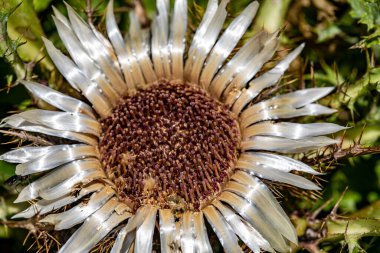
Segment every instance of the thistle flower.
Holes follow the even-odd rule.
[[[44,38],[46,49],[58,69],[74,89],[82,93],[86,101],[81,101],[35,82],[21,81],[33,95],[58,109],[54,111],[34,109],[12,115],[2,120],[1,126],[56,137],[57,146],[22,147],[1,155],[0,159],[16,164],[16,174],[23,176],[34,174],[40,176],[22,190],[15,202],[33,201],[29,208],[15,215],[14,218],[37,217],[38,221],[54,225],[54,230],[64,230],[77,226],[76,230],[58,252],[88,252],[112,231],[115,237],[111,252],[152,252],[153,234],[159,235],[161,252],[212,252],[208,234],[215,233],[226,252],[242,252],[241,244],[246,244],[254,253],[261,250],[285,252],[298,241],[294,227],[270,190],[261,180],[278,182],[309,190],[319,190],[318,186],[297,174],[304,173],[315,175],[320,174],[307,165],[286,155],[304,152],[336,143],[334,139],[323,136],[344,129],[337,125],[326,123],[298,124],[283,120],[303,116],[329,114],[335,111],[314,102],[331,92],[333,88],[311,88],[280,95],[261,101],[257,97],[264,89],[276,85],[291,62],[298,56],[304,45],[298,47],[266,73],[258,74],[263,65],[272,58],[278,45],[278,33],[257,32],[236,53],[232,53],[253,20],[259,3],[253,2],[223,30],[228,0],[210,0],[203,18],[191,41],[186,46],[187,18],[187,0],[176,0],[171,14],[168,0],[157,0],[157,14],[149,31],[142,29],[134,12],[130,14],[130,29],[124,40],[117,26],[113,11],[113,1],[109,3],[106,16],[107,38],[84,20],[68,5],[68,19],[55,9],[53,18],[59,34],[71,57],[67,57]]]

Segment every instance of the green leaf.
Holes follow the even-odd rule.
[[[345,238],[348,245],[349,253],[354,253],[363,251],[363,250],[359,244],[358,242],[361,237],[362,236],[354,235],[346,235]]]
[[[342,33],[341,29],[336,25],[335,24],[331,24],[327,27],[326,27],[318,29],[315,30],[318,35],[318,37],[317,42],[320,43],[327,41]]]
[[[377,46],[375,45],[380,45],[380,27],[379,30],[378,30],[371,34],[367,36],[363,36],[363,39],[354,45],[352,48],[359,48],[364,49],[370,47]]]
[[[46,10],[47,6],[48,8],[49,6],[52,1],[53,0],[33,0],[33,2],[34,8],[36,12],[40,12]]]
[[[368,26],[368,30],[369,30],[377,26],[380,26],[380,2],[377,0],[348,0],[349,4],[350,4],[352,9],[350,13],[351,16],[355,18],[359,19],[359,22]]]
[[[14,175],[15,175],[15,166],[9,163],[3,162],[5,161],[0,161],[0,184],[2,184],[10,177]]]

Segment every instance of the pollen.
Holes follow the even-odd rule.
[[[100,149],[102,165],[108,177],[115,183],[119,197],[126,203],[133,203],[134,209],[148,203],[157,205],[163,208],[169,208],[181,210],[198,210],[216,197],[221,191],[233,172],[239,150],[240,132],[237,122],[232,113],[222,104],[211,97],[197,86],[186,84],[161,83],[146,89],[137,91],[134,95],[128,96],[116,107],[111,115],[101,121],[102,131],[100,142]]]

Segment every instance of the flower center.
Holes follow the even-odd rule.
[[[227,108],[209,96],[201,89],[195,85],[162,83],[143,90],[139,90],[134,95],[125,97],[121,103],[115,108],[112,115],[101,121],[102,131],[100,142],[100,149],[102,165],[109,178],[115,185],[120,198],[135,209],[142,205],[149,203],[165,208],[175,209],[179,211],[199,209],[217,196],[233,172],[238,153],[238,147],[240,139],[240,132],[237,122]]]

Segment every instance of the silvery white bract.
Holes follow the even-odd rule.
[[[171,12],[168,0],[157,0],[157,14],[149,31],[141,28],[135,13],[130,13],[130,31],[123,37],[118,28],[113,12],[113,1],[109,3],[106,16],[107,37],[82,20],[71,7],[67,5],[68,19],[55,9],[54,21],[59,34],[71,57],[64,55],[49,40],[44,39],[46,49],[58,69],[74,89],[82,93],[89,102],[84,102],[37,83],[29,81],[21,82],[36,97],[55,107],[57,111],[41,110],[31,110],[9,116],[1,121],[1,127],[38,133],[70,140],[73,144],[38,147],[21,147],[0,156],[1,160],[17,164],[16,175],[44,174],[20,192],[16,202],[36,200],[29,208],[17,214],[13,218],[27,218],[38,215],[40,221],[52,224],[58,231],[82,224],[58,252],[64,253],[88,252],[110,232],[121,225],[111,252],[151,252],[155,228],[158,224],[161,252],[212,252],[205,223],[210,225],[226,252],[242,252],[241,241],[253,251],[288,252],[292,243],[297,244],[297,237],[294,227],[270,190],[260,179],[279,182],[310,190],[320,190],[314,183],[292,172],[319,174],[309,166],[282,154],[292,154],[304,152],[337,143],[334,139],[323,136],[345,129],[340,126],[328,123],[298,124],[282,121],[293,117],[328,114],[336,111],[314,102],[332,92],[332,88],[311,88],[280,95],[255,103],[251,103],[264,89],[276,85],[290,64],[301,53],[304,43],[292,51],[273,68],[257,77],[259,70],[274,55],[279,42],[277,33],[258,32],[243,45],[233,56],[229,57],[253,20],[259,6],[256,1],[251,4],[223,30],[228,0],[210,0],[201,22],[190,42],[186,43],[187,23],[187,0],[176,0]],[[187,210],[180,214],[152,205],[143,205],[135,212],[119,199],[114,189],[112,180],[108,180],[100,162],[98,145],[101,132],[100,119],[109,116],[125,95],[134,90],[163,81],[197,84],[211,96],[225,104],[236,117],[240,125],[241,135],[240,154],[236,163],[234,173],[219,195],[207,206],[198,211]],[[60,212],[53,211],[69,205],[70,209]],[[87,196],[86,203],[79,201]]]

